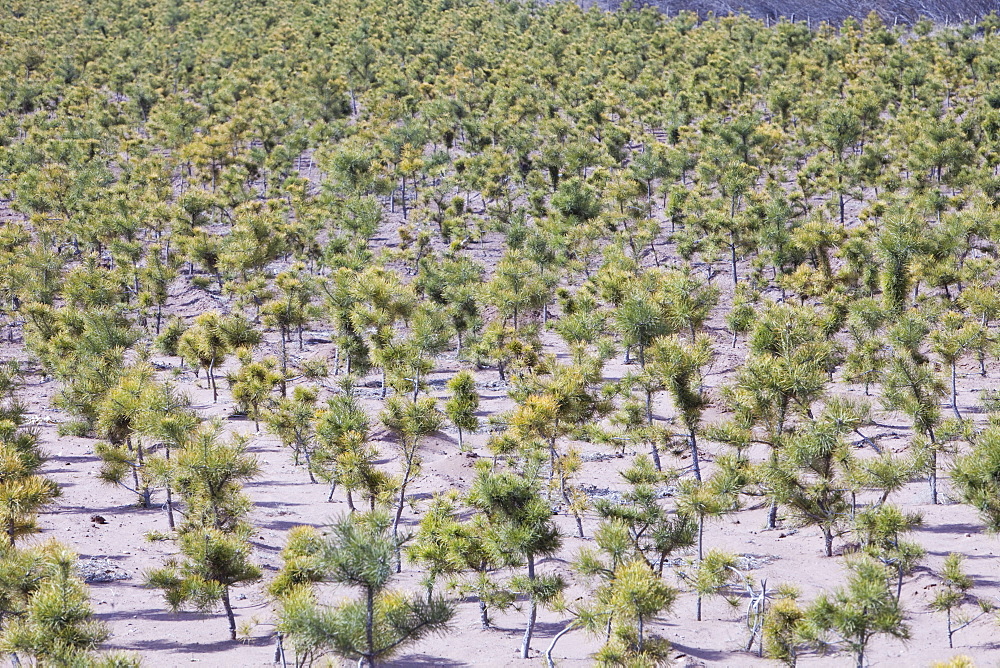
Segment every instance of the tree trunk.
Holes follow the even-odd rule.
[[[537,602],[532,592],[528,620],[524,636],[522,641],[521,654],[522,658],[528,659],[531,641],[537,617]],[[527,554],[527,563],[528,577],[529,581],[533,583],[535,579],[534,558],[533,554]]]
[[[366,639],[366,652],[363,658],[369,666],[374,666],[374,594],[372,587],[366,587],[366,622],[365,627]]]
[[[952,407],[957,419],[961,421],[962,417],[958,409],[957,400],[957,361],[953,361],[951,364],[951,397]]]
[[[168,527],[172,532],[175,528],[175,523],[172,498],[172,491],[169,483],[166,487],[166,503],[168,518]]]
[[[573,629],[575,619],[568,623],[553,639],[545,653],[546,660],[548,668],[555,668],[555,665],[552,659],[552,653],[559,639]],[[642,642],[641,637],[641,630],[640,633],[640,651],[642,651],[641,646]]]
[[[398,536],[398,529],[405,502],[406,489],[409,481],[413,466],[413,456],[406,457],[407,464],[401,481],[396,510],[394,517],[392,531],[394,537]]]
[[[700,469],[699,456],[695,430],[691,428],[690,433],[691,452],[693,463],[693,470],[695,477],[698,482],[701,482],[702,478]]]
[[[309,475],[310,483],[317,484],[317,481],[314,476],[311,461],[311,455],[308,448],[303,448],[303,451],[305,458],[308,475]]]
[[[736,246],[734,237],[731,233],[730,249],[731,253],[731,267],[733,275],[733,284],[734,288],[738,284],[737,263]]]
[[[401,201],[402,209],[404,220],[406,220],[408,216],[407,198],[406,187],[406,178],[404,175],[401,180]]]
[[[287,663],[284,650],[283,641],[283,634],[279,633],[276,636],[276,642],[274,663],[282,665],[282,668],[287,668]]]
[[[831,527],[823,527],[822,530],[824,536],[825,546],[825,553],[828,558],[833,556],[832,548],[833,542],[833,533]]]
[[[698,523],[698,561],[701,562],[703,558],[703,540],[704,518],[704,514],[699,514]]]
[[[655,441],[651,441],[651,454],[654,465],[657,471],[662,471],[658,447]]]
[[[213,403],[217,403],[217,389],[214,376],[214,368],[215,362],[214,357],[208,367],[207,371],[209,379],[209,383],[211,387],[213,394]]]
[[[287,393],[287,356],[286,333],[286,329],[282,326],[279,330],[280,341],[281,343],[280,349],[281,355],[281,373],[282,377],[280,383],[281,397],[286,399]]]
[[[481,625],[481,628],[485,630],[490,628],[490,624],[488,616],[488,609],[485,601],[480,596],[479,605]]]
[[[935,506],[938,502],[937,477],[937,452],[932,439],[931,464],[929,479],[929,483],[931,495],[931,501]]]
[[[237,628],[234,613],[231,604],[228,586],[223,586],[222,600],[228,620],[231,640],[237,640]]]
[[[413,468],[415,454],[406,457],[407,464],[401,481],[399,495],[395,514],[392,527],[392,534],[395,539],[398,535],[398,529],[405,502],[406,490]],[[397,542],[396,556],[397,554],[396,571],[397,573],[401,572],[401,557],[400,548]],[[374,494],[372,497],[372,504],[374,507]]]

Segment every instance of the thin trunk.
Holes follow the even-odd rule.
[[[413,469],[415,453],[411,453],[406,458],[406,468],[401,482],[398,500],[392,528],[392,534],[395,539],[398,535],[398,530],[405,502],[406,489],[409,482]],[[401,572],[401,559],[400,548],[397,547],[397,554],[396,573]],[[374,495],[372,498],[372,504],[374,507]]]
[[[701,562],[703,558],[703,540],[704,518],[704,514],[700,514],[698,522],[698,561]]]
[[[287,668],[287,663],[283,643],[283,634],[279,633],[276,637],[275,663],[280,663],[283,668]]]
[[[408,216],[408,212],[406,190],[406,178],[404,175],[401,180],[401,201],[402,209],[404,220],[406,220]]]
[[[222,599],[229,625],[230,635],[231,640],[237,640],[237,628],[234,613],[231,604],[228,586],[223,586],[222,595]]]
[[[698,541],[697,545],[698,551],[699,570],[701,568],[703,560],[703,534],[705,517],[704,513],[700,513],[698,519]],[[702,621],[702,597],[701,593],[698,593],[696,604],[696,621]]]
[[[932,504],[936,505],[938,502],[937,475],[937,452],[932,439],[931,462],[929,482]]]
[[[522,641],[521,654],[522,658],[528,658],[529,654],[531,641],[537,617],[537,602],[532,594],[526,630]],[[535,579],[534,560],[534,555],[529,553],[527,556],[527,561],[528,579],[533,583]]]
[[[574,516],[577,527],[578,537],[582,539],[585,538],[581,514],[575,509],[574,509],[565,486],[565,479],[561,479],[562,486],[561,493],[564,500]]]
[[[481,628],[485,630],[490,628],[490,624],[488,616],[488,609],[485,601],[480,597],[479,602],[480,617],[481,623]]]
[[[958,409],[957,400],[957,362],[953,361],[951,364],[951,399],[952,407],[957,419],[961,421],[962,417]]]
[[[735,242],[730,244],[731,256],[731,264],[733,275],[733,284],[735,287],[738,283],[737,266],[737,262]]]
[[[702,478],[700,469],[699,456],[695,430],[691,428],[690,433],[691,452],[693,463],[693,469],[695,477],[698,482],[701,482]]]
[[[213,394],[213,403],[217,403],[217,389],[214,377],[214,368],[215,362],[214,357],[210,363],[207,370],[209,381]]]
[[[168,484],[166,487],[166,502],[168,517],[168,527],[172,532],[175,528],[175,523],[171,488]]]
[[[281,345],[280,349],[281,353],[281,373],[282,377],[280,383],[281,394],[282,398],[286,398],[287,394],[287,360],[286,337],[286,330],[282,326],[279,330]]]
[[[660,458],[657,444],[656,444],[655,440],[651,442],[651,454],[654,465],[657,471],[662,471]]]
[[[553,639],[546,651],[545,656],[548,668],[555,668],[555,665],[552,659],[552,653],[554,650],[556,643],[566,634],[573,629],[575,620],[568,623]],[[641,637],[640,639],[640,645],[641,643]]]
[[[831,527],[823,526],[822,531],[824,536],[825,546],[825,553],[827,557],[832,557],[833,533]]]
[[[136,493],[141,496],[141,493],[138,470],[139,472],[138,460],[137,456],[137,463],[131,466],[133,477],[133,488]],[[133,448],[130,440],[126,440],[126,445],[129,451],[133,450]]]
[[[303,448],[303,450],[306,462],[307,471],[310,479],[310,483],[315,484],[318,482],[315,478],[311,461],[311,455],[308,448]]]
[[[371,587],[366,587],[366,624],[365,628],[366,638],[366,653],[363,657],[368,665],[374,665],[374,592]]]
[[[172,498],[172,490],[169,483],[165,485],[166,493],[166,503],[168,518],[168,527],[172,532],[175,528],[175,523]],[[170,448],[167,446],[165,453],[165,458],[169,463],[170,457]]]

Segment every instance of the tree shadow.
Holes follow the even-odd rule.
[[[384,665],[396,668],[441,667],[446,668],[472,665],[467,663],[450,659],[432,656],[425,654],[408,654],[397,658]]]
[[[996,560],[998,556],[991,554],[984,554],[962,553],[963,559],[973,560],[976,559],[985,559]],[[935,556],[946,557],[956,550],[925,550],[926,554]]]
[[[255,548],[264,552],[275,553],[280,553],[284,549],[284,545],[274,546],[268,545],[260,541],[254,540],[248,540],[249,544]]]
[[[95,455],[55,455],[49,454],[46,458],[46,463],[59,462],[63,464],[64,466],[68,464],[78,464],[96,462],[101,460]]]
[[[288,521],[271,521],[273,522],[256,523],[259,528],[276,530],[277,531],[286,531],[299,526],[310,526],[319,529],[326,525],[322,524],[314,524],[303,521],[296,522]]]
[[[229,651],[236,647],[246,645],[241,641],[234,641],[227,638],[216,642],[206,643],[185,643],[168,639],[158,639],[141,641],[133,645],[120,645],[121,649],[129,650],[156,651],[190,654],[209,654],[219,652]],[[220,628],[220,633],[226,632],[224,619],[223,624]]]
[[[305,505],[307,504],[282,501],[259,501],[254,503],[254,506],[266,508],[280,508]]]
[[[690,647],[673,641],[671,641],[672,654],[676,653],[685,656],[711,663],[721,662],[727,660],[732,661],[734,652]],[[675,661],[681,657],[674,655]]]
[[[84,506],[76,505],[62,505],[54,507],[42,514],[50,515],[73,514],[81,514],[94,515],[99,514],[113,517],[115,515],[151,514],[163,511],[159,504],[154,503],[145,508],[134,504],[128,505],[101,507]]]
[[[914,533],[928,532],[931,533],[944,533],[975,534],[982,533],[983,529],[982,525],[965,523],[952,523],[950,524],[944,524],[926,525],[914,528]]]
[[[222,620],[224,626],[225,620],[223,615],[198,612],[173,612],[159,608],[141,610],[127,609],[118,611],[98,612],[94,616],[104,621],[128,620],[137,619],[146,622],[169,622]]]
[[[302,481],[290,481],[286,482],[269,480],[260,480],[258,481],[251,481],[243,483],[243,487],[263,487],[286,486],[300,486],[304,484],[313,484],[307,482],[303,483]]]
[[[533,638],[549,638],[553,637],[565,628],[568,620],[556,622],[536,622],[533,633]],[[505,633],[511,635],[523,635],[525,631],[525,626],[510,628],[494,624],[490,627],[490,631]],[[519,600],[527,600],[526,597],[519,597]]]

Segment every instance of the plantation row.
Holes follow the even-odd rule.
[[[0,10],[0,314],[11,362],[0,377],[0,517],[7,539],[0,551],[0,645],[8,653],[46,665],[138,665],[139,656],[95,652],[110,631],[94,617],[68,547],[32,540],[38,513],[60,506],[21,381],[55,378],[63,437],[91,439],[103,483],[123,488],[153,516],[162,505],[175,555],[143,577],[173,608],[224,609],[233,641],[240,631],[230,590],[265,580],[253,543],[255,508],[243,485],[267,480],[255,444],[271,436],[289,448],[304,478],[350,508],[328,528],[289,529],[280,571],[266,580],[280,662],[306,666],[329,655],[374,666],[433,634],[450,632],[462,606],[475,605],[482,626],[517,604],[525,616],[520,656],[529,658],[539,610],[557,612],[563,629],[550,643],[580,628],[600,641],[593,660],[602,665],[661,665],[672,658],[662,622],[682,596],[694,596],[698,621],[708,597],[741,598],[749,633],[745,648],[784,662],[842,650],[863,667],[871,639],[910,635],[901,589],[927,557],[913,535],[922,514],[897,499],[914,480],[925,484],[930,505],[950,499],[974,506],[989,530],[1000,529],[1000,428],[994,391],[962,405],[962,387],[997,374],[1000,307],[1000,17],[954,28],[919,22],[906,32],[871,17],[834,27],[639,11],[585,12],[574,5],[477,1],[16,0]],[[706,543],[706,526],[748,508],[768,507],[766,527],[815,527],[826,557],[842,556],[847,584],[805,601],[791,583],[767,591],[737,555]],[[955,555],[946,558],[932,602],[948,638],[993,611]],[[477,460],[469,479],[420,500],[427,446],[452,437]],[[618,476],[605,472],[596,479],[618,495],[597,496],[586,482],[594,446],[631,457]],[[255,425],[246,435],[189,397],[198,384]],[[904,447],[886,447],[878,430],[886,419],[906,421]],[[423,590],[404,594],[392,583],[402,571],[420,573]],[[504,410],[483,410],[484,383],[510,399]],[[586,547],[574,551],[557,516],[567,517]],[[331,590],[355,597],[334,605]]]

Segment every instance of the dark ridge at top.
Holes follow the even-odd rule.
[[[632,0],[632,6],[652,7],[670,15],[683,11],[692,11],[702,15],[746,14],[755,18],[776,20],[783,18],[819,23],[823,21],[839,24],[849,17],[863,18],[874,11],[886,22],[912,23],[922,19],[927,19],[941,23],[974,21],[992,12],[1000,12],[1000,0],[865,0],[859,1],[841,0]],[[596,6],[605,10],[617,10],[626,5],[626,0],[577,0],[584,7]]]

